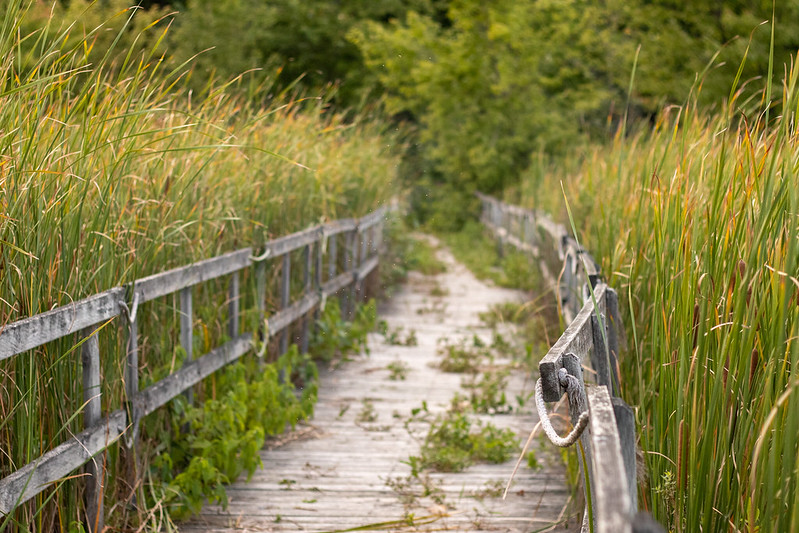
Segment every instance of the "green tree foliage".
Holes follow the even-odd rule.
[[[19,3],[24,4],[25,16],[20,22],[20,34],[28,36],[20,42],[21,50],[17,57],[17,70],[25,76],[34,68],[41,68],[43,56],[52,55],[51,42],[60,42],[61,49],[83,49],[83,65],[115,64],[119,69],[124,61],[138,61],[140,57],[157,58],[166,53],[165,31],[170,19],[168,8],[156,7],[145,9],[137,6],[130,0],[108,0],[101,2],[94,0],[72,0],[68,2],[0,2],[0,12],[20,10]],[[152,29],[160,24],[159,29]]]
[[[302,86],[316,88],[332,84],[339,86],[338,103],[345,106],[357,104],[372,85],[372,78],[362,62],[360,50],[345,37],[351,27],[366,20],[381,23],[395,18],[402,19],[409,9],[434,17],[445,11],[442,0],[391,0],[376,2],[370,0],[332,1],[275,0],[268,2],[257,0],[188,0],[180,9],[176,28],[171,40],[176,56],[182,60],[196,56],[197,74],[202,82],[208,75],[229,78],[251,69],[262,69],[267,76],[278,75],[281,86],[290,85],[302,77]]]
[[[576,143],[613,133],[628,109],[628,88],[635,58],[640,46],[634,90],[629,97],[630,116],[651,117],[665,104],[683,102],[694,87],[704,105],[722,103],[745,55],[749,54],[742,73],[750,94],[762,92],[768,67],[770,28],[760,23],[772,18],[771,3],[659,0],[590,2],[586,0],[497,0],[488,4],[477,0],[452,0],[445,23],[424,14],[409,12],[405,19],[383,24],[368,21],[350,32],[349,37],[362,50],[366,63],[387,90],[387,109],[392,113],[412,117],[419,126],[421,166],[434,172],[422,181],[444,183],[443,188],[425,187],[421,197],[452,204],[452,193],[461,191],[468,196],[475,188],[492,193],[509,187],[529,165],[532,153],[566,154]],[[799,2],[783,2],[776,8],[775,77],[798,45]],[[710,67],[697,84],[697,74]],[[450,218],[445,205],[437,208]]]

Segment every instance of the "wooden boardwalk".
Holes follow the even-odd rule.
[[[462,375],[442,372],[430,365],[438,359],[436,351],[440,339],[446,337],[453,341],[478,335],[490,342],[492,331],[482,326],[478,314],[496,303],[523,298],[520,292],[496,288],[477,280],[444,249],[438,255],[449,265],[446,273],[429,277],[413,274],[408,283],[381,308],[381,317],[391,329],[415,330],[418,346],[389,345],[381,334],[370,335],[371,354],[322,372],[317,410],[311,423],[269,444],[261,453],[264,466],[247,483],[243,478],[228,488],[229,507],[207,506],[201,514],[179,528],[182,533],[206,532],[332,531],[356,528],[360,531],[490,531],[529,532],[542,530],[565,515],[570,493],[558,454],[538,439],[532,445],[544,467],[535,471],[522,465],[506,501],[495,495],[509,477],[515,460],[499,465],[477,464],[458,474],[431,474],[424,484],[435,488],[436,499],[423,495],[423,484],[409,476],[408,456],[418,454],[421,429],[412,437],[405,425],[411,411],[425,401],[431,413],[444,412],[461,387]],[[522,411],[489,417],[494,425],[512,428],[523,441],[537,420],[531,400]],[[532,390],[533,383],[520,371],[510,378],[508,398]],[[403,361],[409,368],[406,380],[390,380],[389,363]],[[567,531],[562,525],[552,530]]]

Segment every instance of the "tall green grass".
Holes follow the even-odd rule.
[[[794,368],[799,362],[799,152],[797,68],[790,68],[769,122],[767,108],[740,101],[733,92],[723,114],[709,116],[692,102],[664,110],[653,126],[638,126],[638,133],[617,137],[611,146],[587,150],[574,158],[578,163],[566,174],[539,172],[528,180],[524,195],[526,204],[561,213],[563,202],[559,180],[563,181],[582,239],[625,300],[630,350],[621,361],[626,399],[637,406],[638,426],[647,472],[642,501],[671,531],[796,531],[799,527],[799,461],[799,376]]]
[[[107,29],[42,20],[39,2],[13,1],[0,4],[0,290],[0,327],[134,279],[269,239],[325,220],[365,214],[391,196],[397,160],[393,148],[397,141],[365,113],[346,120],[326,107],[324,96],[276,95],[261,106],[224,83],[199,96],[181,88],[190,65],[167,73],[161,49],[164,27],[133,24],[134,9],[118,15],[128,22],[103,54],[96,49]],[[74,339],[64,339],[0,363],[0,475],[5,476],[81,429],[80,366]],[[177,300],[169,296],[144,305],[140,311],[141,382],[144,386],[180,364]],[[10,523],[22,530],[49,531],[66,530],[80,520],[80,483],[66,480],[58,490],[48,490],[24,507]],[[195,291],[195,354],[201,354],[225,339],[225,280],[204,284]],[[101,331],[104,411],[121,407],[123,400],[123,328],[112,322]],[[244,320],[254,319],[254,280],[246,273],[242,281]],[[122,495],[126,489],[117,483],[118,456],[109,454],[109,495]],[[152,48],[141,50],[132,32],[146,32]],[[215,395],[214,382],[199,397]],[[132,48],[121,48],[122,35]],[[168,418],[160,427],[171,428]]]

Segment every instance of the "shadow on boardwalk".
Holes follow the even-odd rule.
[[[236,531],[330,531],[364,527],[358,531],[490,531],[529,532],[543,529],[564,516],[570,493],[560,459],[541,450],[537,441],[533,443],[543,468],[520,467],[506,501],[495,495],[509,478],[515,459],[504,464],[477,464],[460,473],[430,475],[428,486],[437,486],[438,503],[428,496],[408,498],[409,455],[419,454],[419,442],[406,430],[405,419],[425,401],[431,413],[444,412],[461,387],[462,375],[441,372],[430,365],[438,359],[436,350],[441,337],[453,341],[478,335],[490,343],[492,331],[482,326],[478,314],[500,302],[523,300],[520,292],[488,286],[455,261],[447,250],[439,250],[439,258],[447,264],[447,272],[436,276],[411,275],[409,280],[380,310],[390,330],[416,331],[417,346],[390,345],[382,335],[370,335],[371,354],[322,372],[318,405],[313,422],[274,442],[260,453],[265,467],[255,473],[249,483],[240,480],[228,489],[229,503],[227,510],[208,505],[198,517],[180,527],[182,533]],[[537,421],[531,401],[521,410],[491,417],[492,424],[513,429],[523,440]],[[531,392],[533,384],[520,370],[510,378],[508,399]],[[406,380],[393,380],[388,365],[401,360],[408,367]],[[567,531],[562,525],[552,530]]]

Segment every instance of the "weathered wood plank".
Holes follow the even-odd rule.
[[[238,335],[239,331],[240,294],[240,280],[239,271],[235,271],[231,275],[228,292],[228,335],[230,338],[234,338]]]
[[[83,393],[84,406],[83,411],[84,427],[88,429],[100,423],[102,407],[101,396],[99,341],[95,330],[90,326],[83,331],[84,338],[81,350]],[[88,475],[85,480],[86,488],[85,496],[87,521],[87,530],[93,533],[102,531],[104,524],[103,499],[105,472],[101,453],[99,458],[94,456],[85,467]]]
[[[358,224],[358,228],[363,231],[372,227],[378,224],[384,220],[387,214],[387,208],[384,206],[382,206],[377,209],[371,213],[366,215],[359,219]]]
[[[180,290],[180,343],[185,352],[185,356],[184,365],[190,361],[193,360],[193,310],[192,287],[186,287]],[[191,404],[193,400],[193,392],[191,388],[187,388],[185,393],[188,403]]]
[[[322,226],[315,226],[311,228],[275,239],[266,243],[265,247],[270,253],[270,257],[278,257],[313,243],[322,237]]]
[[[144,302],[179,291],[184,288],[232,273],[248,266],[251,262],[252,248],[245,248],[216,257],[198,262],[193,264],[143,278],[134,282],[135,291],[139,294],[140,302]]]
[[[637,491],[636,437],[635,419],[633,409],[620,398],[615,397],[611,397],[611,400],[616,421],[620,440],[622,457],[624,465],[632,511],[638,510]]]
[[[288,326],[313,309],[321,300],[319,293],[311,293],[304,296],[284,309],[282,309],[269,317],[269,328],[270,334],[274,334],[282,332],[281,341],[288,338],[285,331]]]
[[[25,502],[51,485],[60,481],[119,438],[125,430],[127,422],[126,415],[122,409],[111,414],[106,421],[82,432],[11,474],[0,481],[0,513],[8,514],[18,505]]]
[[[613,408],[607,387],[603,386],[589,386],[587,391],[590,415],[590,423],[593,477],[591,487],[594,512],[594,521],[597,533],[632,533],[632,511],[618,430]]]
[[[324,224],[323,231],[325,236],[334,236],[343,233],[352,231],[356,229],[358,224],[357,220],[350,218],[346,219],[342,219]]]
[[[290,300],[291,263],[289,253],[283,256],[280,288],[281,294],[281,311],[286,311],[289,306]],[[279,348],[280,354],[286,353],[288,349],[289,339],[288,331],[282,331],[280,339]],[[275,322],[279,323],[277,316],[281,315],[279,314],[270,318],[270,328],[274,327],[272,331],[277,332],[282,330],[288,322],[282,327],[276,327]]]
[[[359,280],[363,280],[378,266],[379,262],[379,257],[372,257],[363,262],[358,268],[356,272],[356,278]]]
[[[117,287],[107,291],[43,313],[12,323],[0,328],[0,361],[15,355],[113,318],[120,314],[119,301],[123,299],[125,294],[125,288]]]
[[[550,402],[557,401],[562,394],[561,388],[557,377],[557,372],[562,366],[562,355],[566,353],[573,353],[582,359],[586,357],[593,344],[593,331],[591,321],[592,314],[594,310],[593,302],[588,300],[575,318],[569,325],[558,340],[539,363],[539,371],[542,382],[543,393],[545,401]],[[606,285],[600,284],[595,290],[595,297],[599,306],[604,300]]]
[[[140,411],[144,417],[153,412],[184,391],[199,382],[227,364],[236,360],[249,351],[252,346],[252,333],[240,335],[223,345],[212,350],[198,359],[186,363],[181,369],[143,390],[134,400],[140,407]]]
[[[323,286],[322,292],[327,297],[334,295],[349,285],[354,282],[354,272],[344,272],[326,282]]]
[[[311,245],[307,245],[303,250],[303,261],[304,265],[303,276],[303,294],[306,295],[309,293],[311,286],[311,273],[313,266],[312,248]],[[309,344],[309,319],[307,316],[303,316],[302,320],[300,344],[300,353],[307,353]]]

